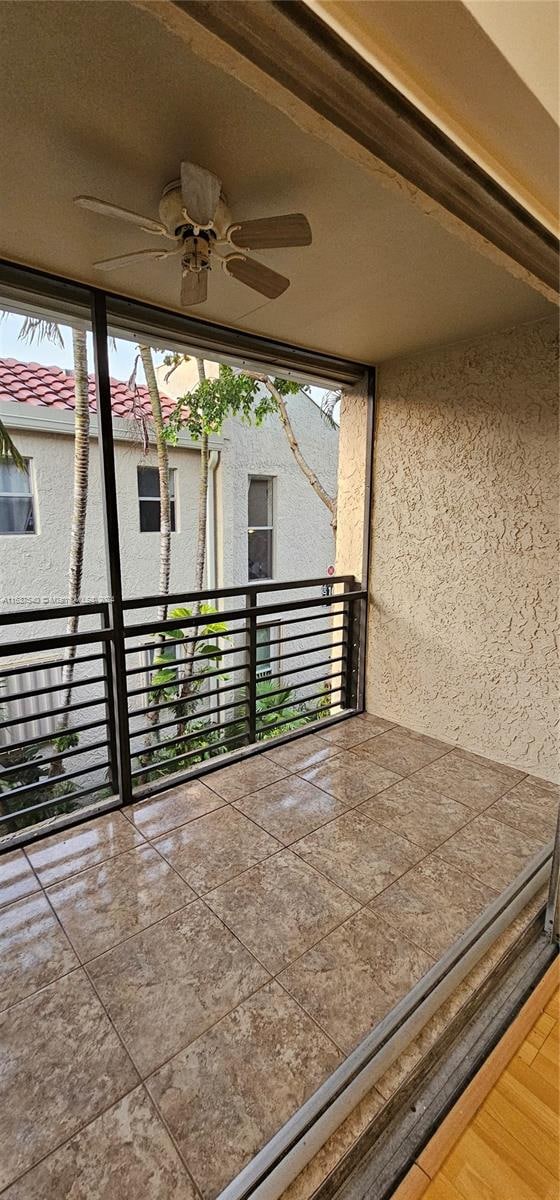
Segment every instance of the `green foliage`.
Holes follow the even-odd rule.
[[[38,745],[31,743],[21,749],[13,750],[7,748],[0,751],[0,834],[5,834],[60,814],[74,811],[80,804],[75,800],[64,800],[64,796],[73,791],[72,782],[63,780],[46,789],[40,786],[43,780],[50,778],[50,760],[40,757]],[[47,804],[36,812],[28,812],[7,822],[2,821],[2,816],[15,813],[51,799],[52,803]],[[29,785],[32,789],[23,796],[10,796],[15,789]],[[10,768],[9,776],[3,775]]]
[[[277,402],[267,389],[256,378],[223,364],[219,368],[218,377],[205,379],[185,395],[179,399],[165,427],[165,435],[170,444],[176,444],[180,432],[185,428],[194,440],[198,440],[204,435],[211,436],[220,434],[224,421],[229,417],[236,417],[249,425],[261,426],[267,414],[277,412]],[[301,390],[299,385],[286,380],[274,379],[273,383],[281,395],[294,394]],[[177,365],[178,355],[167,355],[164,361],[171,366]]]

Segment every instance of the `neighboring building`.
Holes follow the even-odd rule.
[[[0,600],[4,609],[52,607],[65,604],[73,502],[74,382],[72,373],[58,368],[0,358],[0,415],[29,466],[25,474],[4,461],[0,466]],[[240,585],[269,578],[285,580],[324,575],[335,556],[330,515],[297,466],[278,418],[270,415],[258,430],[235,420],[227,420],[221,435],[211,440],[206,579],[207,588]],[[113,422],[124,596],[155,595],[159,589],[159,508],[157,463],[150,421],[150,404],[147,389],[141,385],[134,391],[121,381],[112,380]],[[187,592],[193,588],[198,499],[199,445],[181,433],[177,447],[169,448],[170,482],[172,497],[171,592]],[[91,452],[82,598],[91,602],[108,596],[99,466],[95,382],[90,376]],[[290,414],[303,452],[331,494],[336,492],[338,432],[325,422],[315,402],[303,392],[288,399]],[[165,386],[159,369],[164,418],[173,410],[176,396],[191,388],[196,378],[178,371]],[[38,713],[32,697],[20,706],[13,700],[8,716]],[[9,688],[33,692],[33,678],[13,676]],[[267,676],[265,627],[260,634],[261,675]],[[34,635],[54,632],[52,621],[35,624]],[[35,735],[52,731],[47,718],[37,720]],[[138,659],[148,670],[149,651]],[[9,626],[1,632],[4,641],[13,633]],[[44,687],[48,661],[40,675]],[[210,374],[216,364],[206,364]]]

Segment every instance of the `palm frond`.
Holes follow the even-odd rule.
[[[18,470],[25,470],[25,462],[23,458],[12,439],[5,425],[0,420],[0,459],[6,459],[13,463]]]
[[[321,415],[328,426],[336,430],[339,428],[339,420],[337,420],[337,410],[342,396],[339,390],[326,392],[321,399]]]
[[[45,340],[64,348],[64,341],[58,323],[54,321],[36,317],[28,316],[24,321],[18,335],[18,339],[33,344],[34,340],[39,341]]]

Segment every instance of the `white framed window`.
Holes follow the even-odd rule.
[[[276,626],[268,625],[258,625],[256,632],[256,658],[257,662],[256,673],[256,679],[265,679],[271,677],[272,673],[271,658],[274,657],[273,648],[269,644]]]
[[[249,480],[248,493],[248,580],[268,580],[273,578],[273,545],[274,523],[273,498],[273,477],[251,476]]]
[[[157,468],[148,466],[137,466],[140,532],[160,532],[160,503],[159,472]],[[175,469],[171,468],[169,472],[170,518],[171,531],[176,532],[176,506]]]
[[[31,459],[25,459],[23,468],[19,468],[9,459],[3,457],[0,461],[0,534],[35,534],[37,531],[31,472]]]

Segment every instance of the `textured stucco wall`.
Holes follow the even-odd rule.
[[[549,320],[384,365],[379,369],[368,660],[368,709],[418,730],[550,779],[558,777],[559,666],[557,645],[558,571],[558,387],[556,322]]]
[[[342,396],[340,416],[340,440],[338,470],[338,489],[336,574],[353,574],[360,582],[363,576],[364,536],[364,513],[366,497],[367,443],[368,409],[366,380],[364,385]]]

